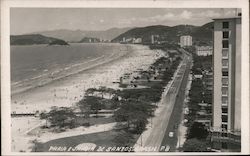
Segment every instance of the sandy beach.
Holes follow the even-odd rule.
[[[134,71],[138,69],[146,69],[159,57],[164,54],[160,50],[154,51],[150,50],[148,47],[140,45],[128,45],[132,50],[127,51],[127,52],[120,55],[119,57],[104,61],[89,67],[88,69],[84,69],[83,71],[48,84],[41,87],[35,88],[25,92],[18,94],[12,95],[11,106],[11,111],[18,113],[33,113],[36,111],[40,112],[45,110],[48,111],[53,106],[66,107],[70,107],[74,106],[79,100],[83,98],[85,91],[89,88],[104,86],[117,89],[119,84],[112,82],[118,81],[121,76],[125,73],[129,73]],[[12,119],[12,151],[18,151],[22,150],[27,151],[31,151],[30,147],[33,144],[29,142],[36,138],[26,135],[28,131],[42,124],[42,122],[39,118],[29,117],[16,117]]]

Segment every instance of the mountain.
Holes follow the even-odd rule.
[[[207,43],[212,44],[213,36],[213,22],[209,22],[211,23],[208,23],[196,28],[195,30],[191,35],[193,36],[194,40],[194,42],[198,42],[198,40],[200,44],[204,44]]]
[[[178,43],[179,41],[180,36],[185,35],[191,35],[193,38],[193,42],[199,44],[202,42],[210,43],[211,40],[212,42],[212,31],[213,33],[212,27],[213,23],[212,22],[206,24],[202,26],[182,25],[179,25],[171,27],[162,25],[157,25],[144,27],[136,28],[129,30],[113,39],[112,42],[121,42],[125,37],[125,39],[132,38],[142,38],[142,42],[146,44],[151,42],[151,35],[158,36],[159,40],[165,41],[171,43]]]
[[[49,44],[54,42],[54,43],[63,41],[56,38],[48,37],[38,34],[31,34],[29,35],[11,35],[10,38],[10,44],[13,45],[24,45],[41,44]]]
[[[112,28],[107,30],[101,31],[91,31],[73,30],[68,30],[64,29],[48,31],[38,32],[36,33],[46,36],[57,38],[70,42],[78,42],[85,37],[96,38],[98,38],[104,40],[110,40],[123,33],[127,31],[132,28]]]

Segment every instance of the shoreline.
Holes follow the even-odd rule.
[[[101,65],[104,65],[111,62],[126,56],[127,55],[133,51],[131,49],[129,50],[119,50],[123,52],[123,53],[116,55],[113,52],[109,55],[103,55],[99,57],[89,60],[85,62],[79,62],[63,68],[58,70],[53,71],[52,73],[42,74],[38,76],[23,80],[24,84],[21,84],[21,81],[13,82],[11,84],[11,95],[14,96],[31,90],[48,85],[57,81],[63,80],[67,78],[68,77],[73,77],[76,75],[86,71],[97,67]],[[27,81],[39,80],[44,81],[43,83],[34,85],[27,83]],[[51,74],[53,75],[56,74],[59,76],[55,78],[54,79],[50,78]],[[42,79],[44,75],[48,78],[46,80]],[[110,44],[117,46],[116,42],[115,44]],[[128,47],[130,48],[128,44],[126,47],[128,49]],[[100,64],[96,62],[100,60]],[[87,66],[87,67],[84,66],[88,65]],[[73,72],[70,71],[73,70]]]
[[[47,91],[51,91],[52,88],[60,87],[60,88],[64,87],[65,88],[74,86],[77,83],[83,83],[81,82],[83,81],[79,82],[79,77],[82,77],[87,71],[87,73],[95,70],[102,66],[109,66],[109,64],[111,64],[116,61],[118,61],[121,59],[125,59],[131,55],[131,53],[134,53],[134,49],[133,51],[131,46],[131,49],[127,51],[121,55],[120,54],[113,58],[107,58],[100,63],[95,63],[90,65],[90,66],[83,68],[85,69],[76,70],[66,75],[67,76],[60,77],[55,80],[45,84],[41,86],[36,86],[25,91],[19,92],[21,93],[12,94],[11,103],[12,103],[11,106],[15,105],[19,105],[15,102],[18,101],[20,101],[21,98],[24,102],[20,103],[19,104],[24,105],[25,105],[32,102],[33,101],[28,102],[27,100],[23,100],[23,99],[28,99],[33,97],[26,97],[28,96],[36,93],[37,94],[42,94]],[[16,111],[16,114],[18,110],[12,108],[11,111],[11,112]],[[51,101],[49,101],[51,102],[47,101],[47,103],[55,103]],[[29,113],[33,113],[36,111],[29,111]],[[83,87],[85,91],[88,88],[84,87]],[[72,90],[68,89],[67,89],[69,93]],[[77,88],[80,87],[79,84]],[[51,98],[55,98],[57,97],[53,97]],[[70,100],[73,102],[76,102],[74,101]],[[21,107],[19,110],[22,109]]]

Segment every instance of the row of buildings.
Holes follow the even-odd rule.
[[[212,148],[224,151],[240,151],[241,147],[241,52],[241,17],[239,17],[214,19],[214,36],[213,46],[195,46],[195,53],[199,56],[206,56],[213,55],[213,71],[206,73],[204,79],[208,92],[203,94],[212,94],[212,101],[203,101],[199,104],[200,108],[198,121],[203,123],[210,127],[211,145]],[[180,37],[180,46],[182,47],[193,46],[192,40],[192,36],[187,35]],[[142,43],[142,38],[125,39],[124,37],[123,42]],[[158,44],[157,35],[151,35],[151,44]]]
[[[152,35],[151,34],[149,43],[152,44],[161,44],[166,42],[166,40],[165,36],[156,35]],[[141,44],[143,42],[142,39],[143,38],[137,37],[130,37],[126,38],[124,36],[120,42],[121,43],[126,43]],[[192,46],[192,36],[181,36],[180,39],[180,43],[179,43],[181,47]]]
[[[202,73],[202,74],[194,75],[195,80],[196,79],[200,79],[202,80],[203,88],[202,93],[203,97],[202,101],[201,101],[198,103],[199,111],[197,111],[196,118],[195,122],[203,123],[206,127],[210,127],[211,126],[212,118],[212,101],[213,83],[213,75],[212,71],[208,70],[207,70]]]
[[[196,44],[195,49],[195,51],[196,55],[201,56],[208,56],[213,54],[213,47],[211,46],[197,46]],[[188,36],[181,36],[180,39],[180,47],[186,47],[193,46],[192,40],[192,36],[186,35]]]
[[[142,38],[127,38],[123,37],[122,41],[119,43],[127,43],[140,44],[142,43]]]
[[[194,79],[202,79],[203,83],[205,86],[206,90],[203,94],[209,94],[204,97],[212,97],[212,99],[206,98],[198,104],[199,108],[196,117],[196,122],[200,122],[209,127],[211,145],[212,149],[223,151],[241,151],[241,77],[241,39],[241,16],[236,16],[238,17],[214,19],[214,32],[213,47],[207,46],[195,46],[195,53],[199,56],[204,56],[213,55],[213,67],[212,71],[208,71],[199,75],[194,75]],[[185,36],[180,39],[181,46],[187,46],[191,44],[191,37]]]
[[[195,46],[195,51],[196,55],[201,56],[209,56],[213,54],[213,47],[211,46]]]

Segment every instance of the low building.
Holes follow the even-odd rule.
[[[196,54],[199,56],[208,56],[213,54],[213,48],[210,46],[198,46],[194,47],[196,48]]]
[[[195,74],[193,75],[194,79],[200,79],[204,76],[201,74]]]
[[[138,44],[142,43],[142,38],[133,38],[133,42],[134,44]]]

